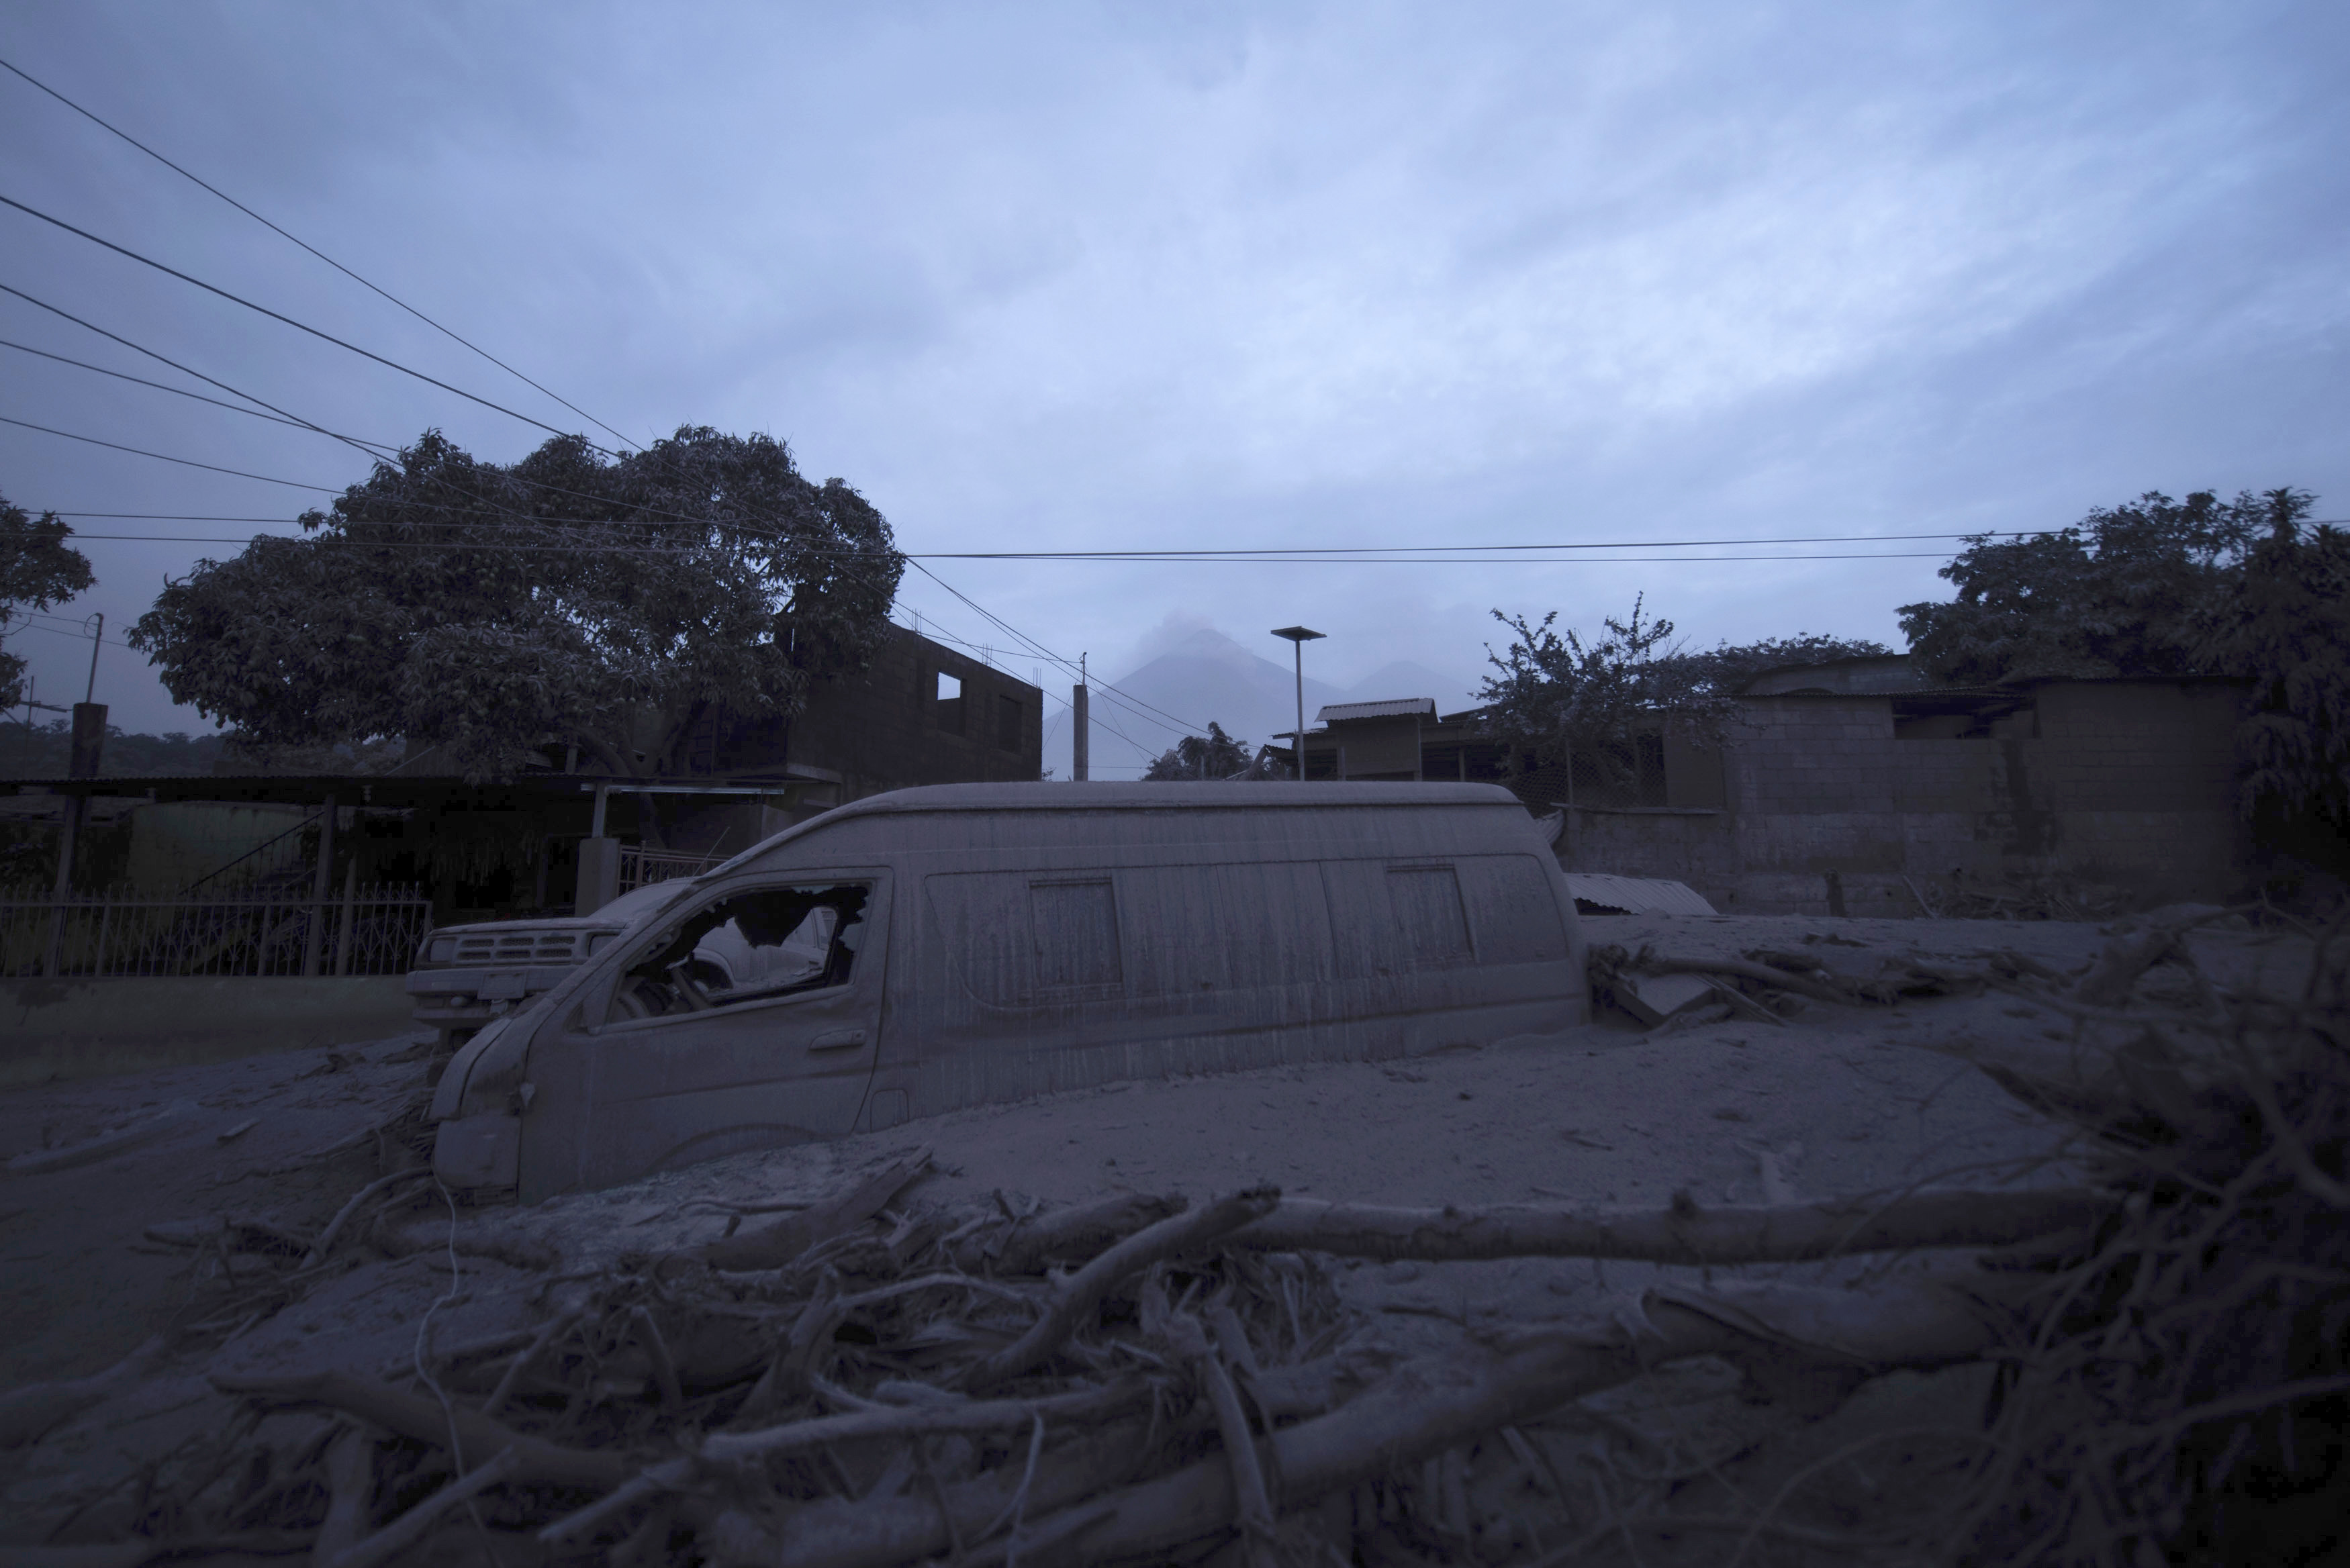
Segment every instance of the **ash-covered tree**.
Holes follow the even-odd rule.
[[[1537,623],[1494,609],[1493,617],[1515,634],[1505,650],[1486,649],[1496,672],[1480,689],[1485,733],[1508,744],[1513,756],[1531,757],[1534,767],[1564,764],[1577,757],[1607,784],[1633,784],[1639,770],[1638,737],[1671,720],[1701,743],[1718,743],[1734,710],[1730,695],[1671,640],[1675,628],[1670,620],[1647,618],[1644,596],[1637,598],[1628,620],[1604,617],[1601,630],[1586,641],[1577,630],[1555,631],[1556,611]]]
[[[1930,677],[1953,684],[1985,685],[2032,678],[2198,673],[2210,667],[2202,647],[2206,619],[2239,588],[2247,555],[2278,514],[2303,517],[2312,499],[2305,492],[2282,490],[2221,502],[2213,492],[2191,493],[2183,503],[2154,491],[2121,506],[2092,510],[2081,522],[2054,534],[2017,538],[1974,535],[1939,575],[1955,585],[1953,600],[1904,605],[1898,613],[1912,652]]]
[[[511,466],[479,461],[432,431],[320,512],[303,515],[303,537],[256,537],[243,554],[171,582],[129,637],[159,668],[171,695],[233,725],[247,743],[271,747],[368,746],[393,738],[442,748],[450,766],[472,778],[508,775],[540,755],[576,745],[589,763],[617,776],[646,777],[660,768],[686,728],[715,703],[740,716],[788,715],[802,710],[812,680],[866,660],[880,640],[903,565],[883,516],[842,480],[808,481],[780,441],[694,427],[615,461],[576,436],[552,440]]]
[[[86,557],[67,544],[72,530],[51,512],[35,518],[0,495],[0,632],[4,632],[23,606],[45,611],[90,587],[95,580]],[[25,700],[24,675],[26,662],[19,656],[0,648],[0,708],[11,707]]]
[[[2305,526],[2308,496],[2272,492],[2268,535],[2249,552],[2235,591],[2210,610],[2196,651],[2219,672],[2245,678],[2252,683],[2236,740],[2243,772],[2243,805],[2248,817],[2278,821],[2296,819],[2330,827],[2334,861],[2350,860],[2350,535],[2333,525]]]
[[[1206,736],[1185,736],[1153,761],[1142,776],[1145,782],[1214,781],[1257,778],[1261,774],[1245,742],[1232,737],[1211,721]]]
[[[1696,651],[1673,641],[1673,622],[1646,618],[1644,596],[1637,598],[1628,620],[1604,618],[1601,631],[1587,641],[1576,630],[1555,631],[1555,611],[1537,622],[1492,612],[1515,634],[1508,649],[1488,656],[1497,671],[1481,688],[1485,732],[1510,744],[1513,755],[1537,767],[1564,764],[1572,757],[1603,787],[1636,784],[1640,767],[1639,738],[1669,725],[1697,745],[1719,746],[1736,720],[1735,694],[1757,673],[1784,666],[1888,655],[1892,650],[1875,641],[1805,633]]]
[[[1821,634],[1804,633],[1790,637],[1765,639],[1743,644],[1719,643],[1713,649],[1673,652],[1661,660],[1676,666],[1681,678],[1694,690],[1723,695],[1735,694],[1756,676],[1772,670],[1825,664],[1848,659],[1891,657],[1895,650],[1872,639],[1840,639]]]

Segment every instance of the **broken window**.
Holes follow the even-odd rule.
[[[675,1015],[847,984],[867,928],[862,916],[871,890],[868,884],[823,884],[764,889],[735,895],[705,906],[668,928],[657,945],[627,971],[615,993],[612,1019]]]

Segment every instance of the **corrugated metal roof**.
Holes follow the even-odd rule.
[[[1437,704],[1431,699],[1415,698],[1324,706],[1317,711],[1316,722],[1324,723],[1378,718],[1417,715],[1434,717]]]
[[[1567,873],[1565,877],[1571,894],[1580,905],[1586,903],[1630,914],[1658,913],[1712,915],[1718,913],[1709,902],[1684,883],[1671,880],[1633,878],[1604,874]]]

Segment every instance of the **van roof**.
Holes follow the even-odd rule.
[[[702,875],[714,877],[784,843],[853,817],[908,813],[1164,809],[1254,809],[1423,806],[1523,806],[1508,790],[1492,784],[1389,782],[1243,782],[1097,784],[1069,781],[931,785],[907,788],[863,797],[781,831]]]

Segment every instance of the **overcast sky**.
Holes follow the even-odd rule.
[[[693,422],[785,438],[812,477],[843,476],[885,511],[905,550],[1628,543],[1591,561],[1357,566],[929,563],[941,577],[1033,639],[1114,677],[1178,629],[1210,624],[1285,663],[1267,628],[1301,620],[1326,632],[1308,668],[1343,686],[1399,658],[1475,678],[1497,607],[1588,625],[1640,594],[1700,643],[1814,630],[1898,642],[1895,606],[1941,594],[1949,541],[1890,535],[2055,525],[2144,491],[2306,486],[2326,517],[2350,515],[2349,7],[2315,4],[1257,6],[14,4],[0,10],[0,55],[635,440]],[[565,430],[584,422],[27,86],[0,73],[0,192]],[[484,458],[516,459],[544,433],[360,359],[3,209],[0,281],[333,429],[400,442],[433,425]],[[0,348],[0,416],[333,491],[363,476],[356,454],[328,441]],[[0,493],[28,509],[290,518],[321,493],[194,470],[0,424]],[[105,612],[109,639],[213,545],[88,540],[100,586],[63,613]],[[181,385],[184,379],[17,298],[0,295],[0,337]],[[203,728],[128,649],[105,649],[97,693],[129,729]],[[1059,691],[1066,681],[929,579],[910,572],[902,606]],[[14,635],[47,700],[79,700],[90,650],[56,622]],[[263,525],[73,518],[79,532],[244,538]],[[1877,542],[1670,552],[1651,542],[1813,535]],[[1893,556],[1662,563],[1659,555]]]

